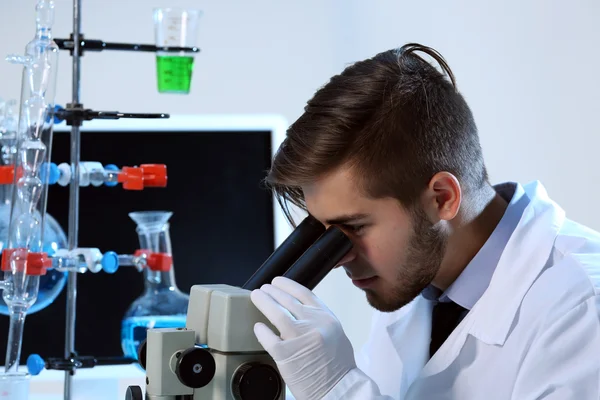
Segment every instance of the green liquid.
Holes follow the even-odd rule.
[[[191,80],[194,61],[194,57],[190,56],[156,56],[157,68],[157,79],[158,91],[161,93],[189,93],[190,89]]]

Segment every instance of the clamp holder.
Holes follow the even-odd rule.
[[[146,262],[148,268],[153,271],[168,272],[171,268],[173,263],[171,255],[166,253],[154,253],[149,250],[145,249],[138,249],[134,254],[135,257],[145,256]]]
[[[25,248],[18,248],[14,249],[3,249],[0,263],[2,271],[11,272],[11,258],[16,257],[22,260],[25,259],[26,269],[25,273],[28,275],[37,276],[45,275],[47,269],[52,267],[52,261],[45,252],[30,252]]]
[[[167,183],[167,169],[165,164],[143,164],[138,167],[123,167],[120,174],[118,176],[118,182],[122,184],[124,189],[129,190],[142,190],[146,187],[166,187]]]

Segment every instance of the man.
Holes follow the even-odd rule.
[[[296,399],[487,399],[600,399],[600,234],[565,218],[563,210],[549,198],[541,183],[489,185],[472,111],[457,90],[453,74],[439,52],[418,44],[409,44],[352,65],[318,91],[308,103],[302,116],[291,126],[277,154],[267,180],[282,201],[302,208],[327,226],[338,225],[352,240],[354,247],[340,263],[376,311],[370,337],[357,365],[351,346],[335,316],[308,289],[282,277],[252,293],[252,301],[279,332],[257,323],[255,336],[278,364],[281,374]],[[433,57],[450,80],[420,56],[420,52]]]

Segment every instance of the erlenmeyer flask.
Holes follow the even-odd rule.
[[[177,288],[174,276],[174,262],[163,271],[144,268],[143,272],[145,288],[141,296],[132,303],[123,318],[121,336],[122,348],[125,356],[136,359],[139,346],[146,338],[146,331],[150,328],[170,328],[185,327],[189,296]],[[136,231],[139,237],[140,249],[163,255],[172,256],[168,219],[172,216],[172,212],[164,211],[145,211],[129,213],[130,218],[137,223]]]

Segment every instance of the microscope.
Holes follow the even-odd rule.
[[[130,386],[127,390],[125,400],[285,400],[285,385],[274,361],[262,347],[254,335],[253,329],[256,322],[263,322],[277,333],[277,331],[250,300],[251,291],[271,282],[277,276],[287,277],[312,290],[352,248],[351,240],[338,228],[333,225],[327,229],[310,214],[271,255],[241,288],[224,284],[196,285],[191,288],[185,328],[148,329],[146,342],[140,346],[139,359],[146,372],[146,396],[139,386]]]

